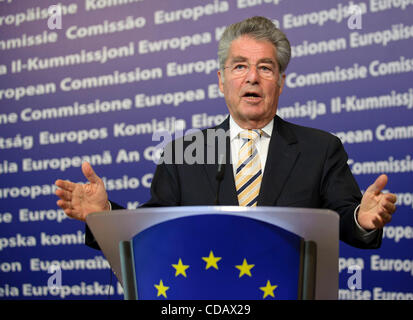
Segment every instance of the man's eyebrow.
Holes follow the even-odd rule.
[[[231,59],[231,63],[243,62],[247,62],[249,60],[245,57],[241,56],[236,56]],[[257,63],[266,63],[271,64],[275,66],[276,64],[276,63],[273,59],[269,58],[261,58],[263,59],[259,59]]]
[[[271,64],[275,66],[276,64],[276,63],[273,59],[269,58],[261,58],[263,59],[259,59],[257,63],[266,63]]]
[[[231,61],[233,63],[240,62],[244,62],[248,60],[246,57],[240,56],[236,56],[232,58]]]

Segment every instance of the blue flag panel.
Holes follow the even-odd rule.
[[[138,299],[286,299],[298,299],[298,293],[300,269],[301,237],[272,225],[249,218],[225,215],[202,215],[171,220],[146,229],[133,238],[133,249],[137,283]]]

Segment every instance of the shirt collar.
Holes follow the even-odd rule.
[[[238,137],[239,133],[244,130],[244,129],[239,126],[234,120],[232,117],[233,116],[230,116],[229,123],[230,133],[230,137],[231,141]],[[273,130],[274,123],[274,119],[273,119],[264,127],[260,129],[263,131],[263,135],[270,138]]]

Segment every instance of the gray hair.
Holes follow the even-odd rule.
[[[219,42],[218,49],[218,57],[221,71],[224,70],[226,60],[227,60],[229,51],[232,41],[244,35],[249,36],[256,40],[263,41],[269,41],[276,47],[276,61],[277,59],[280,74],[284,73],[287,67],[291,57],[291,47],[289,41],[284,33],[274,25],[272,21],[264,17],[256,16],[228,26],[225,30]]]

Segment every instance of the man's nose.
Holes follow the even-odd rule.
[[[259,81],[259,77],[258,70],[256,65],[250,65],[248,71],[246,75],[246,82],[251,83],[256,83]]]

